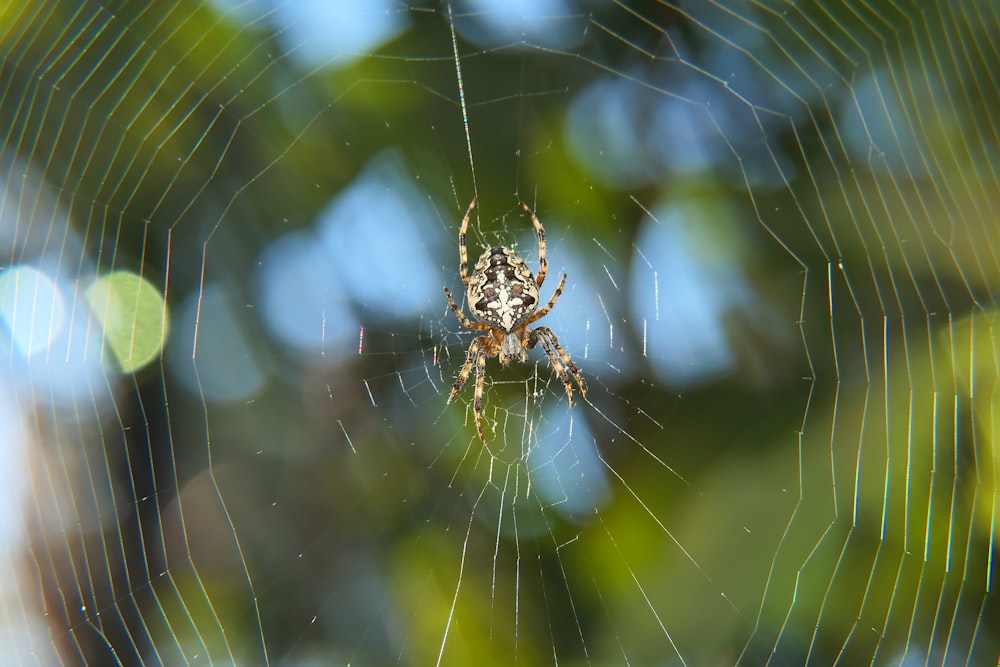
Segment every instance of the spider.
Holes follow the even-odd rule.
[[[521,201],[522,207],[530,217],[537,233],[539,244],[539,271],[536,277],[514,251],[502,246],[489,248],[481,256],[469,276],[466,237],[469,222],[478,199],[474,197],[463,219],[459,234],[460,275],[467,288],[467,300],[473,315],[479,322],[471,321],[455,302],[448,288],[444,288],[450,307],[465,327],[490,333],[474,338],[468,350],[466,360],[454,384],[447,403],[455,398],[475,366],[476,380],[473,406],[478,436],[485,442],[482,424],[483,397],[486,359],[498,356],[501,364],[508,365],[513,359],[523,363],[528,359],[526,351],[540,343],[565,388],[570,407],[574,405],[574,393],[571,378],[576,382],[583,397],[587,396],[586,384],[579,370],[561,346],[555,333],[547,327],[527,328],[551,311],[561,294],[568,276],[564,274],[552,298],[545,307],[537,311],[539,292],[547,273],[546,244],[543,225],[529,207]]]

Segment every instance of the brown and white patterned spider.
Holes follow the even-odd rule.
[[[469,347],[466,360],[448,398],[449,403],[454,399],[475,367],[476,381],[473,406],[478,436],[485,442],[482,425],[483,396],[486,359],[498,356],[501,364],[507,365],[513,360],[527,362],[527,350],[540,343],[565,388],[571,408],[574,404],[572,376],[585,399],[587,395],[586,385],[579,370],[561,346],[554,332],[543,326],[530,330],[528,326],[549,313],[560,296],[567,278],[565,273],[547,306],[536,312],[540,290],[547,272],[546,245],[544,229],[540,221],[525,203],[520,204],[530,217],[537,233],[539,245],[539,273],[534,276],[523,260],[513,251],[505,247],[491,247],[483,253],[469,276],[466,237],[469,222],[478,199],[474,197],[463,219],[459,233],[460,275],[467,288],[467,300],[473,315],[479,322],[472,322],[456,303],[447,287],[444,288],[450,307],[465,327],[490,332],[474,339]]]

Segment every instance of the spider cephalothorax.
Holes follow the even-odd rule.
[[[444,288],[450,306],[465,327],[490,332],[474,339],[468,350],[466,361],[454,385],[448,400],[452,401],[466,381],[474,366],[476,370],[474,409],[478,435],[485,442],[482,426],[482,407],[486,359],[496,356],[504,366],[513,360],[527,362],[527,350],[540,343],[564,385],[570,406],[574,404],[573,387],[570,375],[575,380],[583,396],[587,395],[586,385],[578,369],[560,345],[555,334],[548,327],[538,327],[530,331],[527,326],[549,313],[561,294],[567,278],[564,274],[552,298],[544,308],[537,310],[539,293],[547,272],[546,245],[543,225],[526,204],[520,203],[531,219],[539,239],[539,272],[535,277],[522,259],[513,251],[505,247],[493,247],[483,253],[469,276],[466,237],[469,222],[478,199],[473,199],[462,222],[459,235],[460,275],[467,288],[467,299],[473,315],[479,322],[470,321],[455,302],[448,288]]]

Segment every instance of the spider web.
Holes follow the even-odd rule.
[[[998,103],[1000,21],[993,2],[745,2],[321,3],[219,0],[199,2],[9,3],[0,8],[0,243],[0,337],[8,364],[0,386],[0,661],[4,664],[997,664],[998,382]],[[441,285],[459,296],[457,232],[471,197],[480,197],[469,231],[470,260],[491,245],[511,246],[537,271],[537,240],[518,200],[530,205],[545,226],[550,274],[539,297],[546,303],[564,272],[567,288],[545,320],[585,375],[590,396],[570,409],[561,381],[539,349],[522,365],[487,361],[483,442],[476,436],[471,381],[450,405],[447,398],[473,336],[449,311]]]

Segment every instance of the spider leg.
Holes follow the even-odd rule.
[[[468,328],[479,330],[489,330],[491,327],[485,324],[471,321],[461,310],[453,298],[448,288],[444,286],[444,290],[448,299],[450,306],[462,324]]]
[[[573,389],[570,374],[579,387],[583,397],[587,398],[587,388],[581,373],[569,356],[561,346],[556,336],[552,330],[546,327],[539,327],[531,331],[526,345],[529,349],[534,347],[536,343],[541,343],[543,349],[564,385],[571,408],[574,404]]]
[[[466,236],[469,222],[473,211],[478,201],[478,195],[472,201],[462,221],[459,236],[460,266],[460,273],[463,283],[468,284],[468,256],[466,244]]]
[[[448,403],[452,402],[459,392],[467,380],[472,370],[473,366],[477,366],[477,373],[479,365],[485,366],[486,355],[483,348],[490,346],[490,339],[486,336],[480,336],[473,340],[467,352],[466,360],[454,384],[451,392],[448,398]]]
[[[553,296],[545,307],[535,313],[519,326],[527,326],[545,316],[551,311],[562,292],[567,278],[567,274],[563,274],[562,278]]]
[[[539,260],[540,268],[535,278],[536,286],[540,288],[545,278],[547,271],[546,244],[545,233],[542,224],[532,210],[522,201],[521,206],[529,215],[537,233],[539,244]]]
[[[474,339],[468,350],[466,360],[454,384],[448,399],[448,404],[454,399],[467,380],[474,366],[476,371],[476,380],[473,404],[474,416],[478,435],[482,441],[486,441],[482,426],[482,412],[486,361],[493,343],[491,338],[487,336],[481,336]]]

